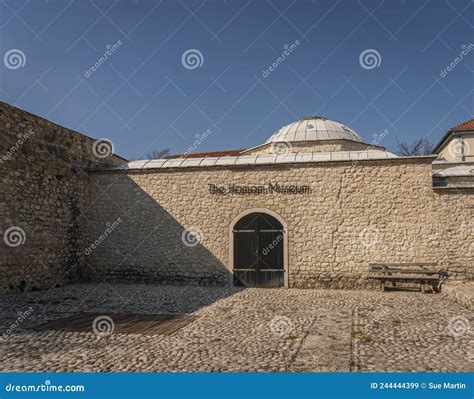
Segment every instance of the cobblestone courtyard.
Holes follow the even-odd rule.
[[[0,330],[3,334],[1,349],[1,371],[474,371],[474,356],[474,312],[451,302],[439,294],[423,294],[416,292],[389,292],[281,289],[236,289],[139,285],[80,284],[57,288],[47,292],[28,292],[0,297]],[[105,313],[192,314],[198,318],[171,335],[120,334],[116,332],[100,338],[91,328],[91,332],[34,331],[30,328],[45,322],[83,312]]]

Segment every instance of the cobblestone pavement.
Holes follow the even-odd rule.
[[[281,289],[237,289],[135,285],[82,284],[53,289],[48,292],[32,292],[0,297],[0,331],[3,335],[0,351],[2,371],[299,371],[474,371],[474,323],[474,312],[434,294],[423,294],[416,292],[389,292]],[[101,338],[92,332],[31,331],[31,327],[50,320],[66,317],[81,312],[173,314],[193,313],[198,319],[171,335],[114,334]]]

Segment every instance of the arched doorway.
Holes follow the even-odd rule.
[[[265,211],[247,212],[236,219],[233,224],[232,231],[231,259],[233,267],[233,285],[253,287],[281,287],[287,285],[285,280],[286,258],[286,238],[284,225],[278,216]]]

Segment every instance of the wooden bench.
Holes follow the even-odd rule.
[[[433,263],[395,263],[387,264],[375,263],[369,265],[369,279],[379,280],[381,283],[381,290],[385,292],[386,282],[391,282],[393,287],[396,287],[396,282],[407,283],[420,283],[420,289],[424,294],[426,291],[426,287],[431,286],[434,292],[439,292],[441,289],[441,285],[446,279],[449,276],[447,272],[439,269],[437,264]]]

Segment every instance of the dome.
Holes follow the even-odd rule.
[[[318,116],[302,117],[294,122],[284,126],[274,133],[265,143],[288,142],[316,141],[331,140],[348,140],[362,142],[359,136],[353,130],[338,122],[334,121]]]

